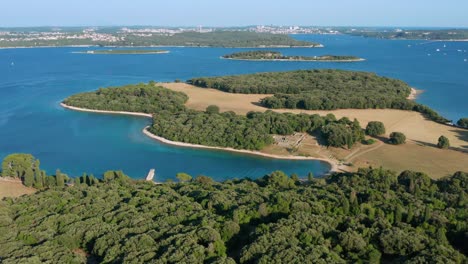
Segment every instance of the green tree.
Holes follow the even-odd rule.
[[[65,178],[63,174],[61,173],[59,169],[57,169],[56,172],[55,176],[56,178],[56,185],[59,187],[64,187],[65,183]]]
[[[450,146],[449,139],[446,137],[442,135],[443,136],[440,136],[438,140],[437,147],[441,149],[448,149]]]
[[[32,169],[31,168],[27,168],[24,175],[24,185],[28,187],[32,187],[34,183],[34,173]]]
[[[314,176],[312,172],[309,172],[307,176],[309,182],[311,182],[314,178]]]
[[[404,144],[406,141],[406,137],[403,133],[399,132],[392,132],[390,135],[389,143],[392,144],[397,145]]]
[[[23,154],[12,154],[5,157],[2,163],[2,176],[7,177],[12,177],[22,179],[25,175],[26,171],[29,169],[34,169],[35,159],[32,155],[28,154]]]
[[[188,182],[192,180],[192,176],[188,175],[190,174],[184,173],[177,173],[176,178],[181,182]]]
[[[385,134],[385,127],[383,123],[379,121],[372,121],[368,123],[365,130],[366,134],[370,136],[379,136]]]
[[[395,211],[394,215],[394,219],[395,223],[400,223],[402,220],[402,209],[400,205],[397,205]]]

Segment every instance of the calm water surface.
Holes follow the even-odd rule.
[[[66,97],[79,92],[95,90],[100,87],[128,84],[152,80],[161,81],[184,80],[192,77],[317,68],[338,68],[354,70],[372,71],[389,77],[400,78],[416,88],[426,90],[417,100],[428,105],[450,119],[457,119],[468,114],[468,63],[463,60],[468,58],[468,42],[451,42],[399,41],[379,40],[345,36],[325,36],[299,35],[294,37],[324,43],[326,47],[322,49],[276,49],[288,55],[321,55],[325,54],[361,56],[368,61],[357,63],[282,62],[255,62],[220,60],[220,56],[241,49],[207,48],[168,48],[171,54],[147,55],[92,55],[71,53],[85,48],[58,48],[8,49],[0,50],[0,160],[10,153],[21,152],[30,153],[42,160],[40,165],[52,174],[57,168],[73,176],[86,172],[98,175],[109,169],[120,169],[135,178],[143,178],[150,168],[156,168],[157,180],[173,179],[177,172],[185,172],[195,175],[208,175],[218,180],[247,177],[256,178],[275,170],[280,170],[305,176],[310,170],[317,175],[325,173],[330,168],[327,164],[317,161],[297,161],[275,160],[225,152],[182,148],[164,145],[146,137],[140,131],[151,121],[144,118],[73,112],[63,109],[57,104]]]

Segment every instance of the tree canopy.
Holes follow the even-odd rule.
[[[436,112],[428,107],[407,99],[411,91],[409,85],[402,81],[378,76],[374,73],[326,69],[322,70],[316,69],[314,70],[300,70],[285,72],[273,72],[228,76],[195,78],[188,80],[188,83],[201,87],[212,88],[231,93],[258,94],[275,94],[261,100],[261,104],[268,108],[277,109],[281,108],[315,110],[323,110],[346,109],[350,108],[361,109],[377,108],[382,109],[386,108],[416,111],[437,122],[444,123],[449,121],[442,117]]]
[[[368,124],[365,131],[367,135],[372,136],[379,136],[385,134],[385,127],[383,123],[379,121],[372,121],[368,123]]]
[[[32,195],[0,200],[0,257],[3,263],[119,263],[123,262],[142,263],[152,262],[165,263],[313,263],[385,262],[422,263],[428,262],[463,263],[468,252],[465,235],[467,231],[466,216],[468,177],[467,173],[459,172],[451,177],[437,181],[432,180],[425,174],[408,171],[399,174],[381,169],[361,169],[355,173],[337,173],[322,179],[314,179],[301,183],[281,172],[274,172],[254,181],[248,179],[215,182],[206,176],[200,176],[191,182],[156,185],[145,181],[133,181],[121,172],[107,172],[102,180],[85,181],[63,188],[52,187]]]
[[[64,100],[64,103],[71,106],[96,110],[121,111],[148,113],[150,114],[165,110],[170,111],[178,111],[184,109],[184,104],[188,99],[187,95],[183,93],[174,91],[161,87],[156,86],[152,83],[147,84],[141,83],[140,84],[130,85],[119,87],[100,88],[96,91],[77,94],[71,96]]]

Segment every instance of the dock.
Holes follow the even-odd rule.
[[[153,181],[153,180],[155,173],[155,169],[150,169],[150,170],[146,178],[146,181]]]

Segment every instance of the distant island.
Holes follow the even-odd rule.
[[[170,52],[166,50],[90,50],[88,51],[76,52],[74,53],[89,54],[100,54],[119,55],[124,55],[143,54],[165,54]]]
[[[273,51],[266,51],[262,50],[260,51],[255,51],[239,52],[227,55],[222,56],[222,58],[227,59],[238,60],[261,61],[309,61],[332,62],[353,62],[364,61],[364,59],[358,57],[352,56],[339,56],[333,55],[311,56],[286,56],[279,52]]]
[[[290,35],[267,33],[262,33],[243,31],[215,31],[203,33],[192,31],[188,31],[173,34],[132,32],[116,30],[117,31],[97,31],[75,32],[68,31],[54,32],[36,32],[32,31],[20,32],[15,31],[5,33],[0,40],[0,47],[48,47],[71,46],[90,46],[113,47],[146,47],[169,46],[200,47],[214,47],[267,48],[280,47],[284,48],[295,47],[323,47],[321,44],[312,42],[295,40]]]

